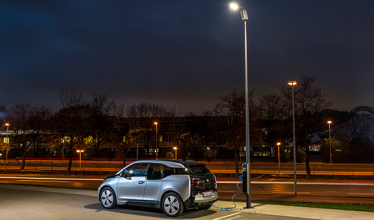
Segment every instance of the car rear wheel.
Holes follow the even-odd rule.
[[[100,196],[100,201],[103,207],[107,209],[112,209],[116,207],[117,203],[115,194],[112,188],[108,187],[106,187],[101,191]]]
[[[176,193],[170,192],[172,193],[168,193],[163,197],[162,204],[162,208],[165,214],[171,217],[176,217],[181,214],[182,214],[184,209],[184,205],[182,199]]]
[[[205,206],[200,209],[206,210],[210,209],[213,205],[214,204],[210,204],[210,205]]]

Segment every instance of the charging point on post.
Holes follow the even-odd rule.
[[[247,181],[247,172],[248,168],[247,163],[243,163],[242,166],[242,177],[243,175],[242,182],[242,191],[245,196],[246,196],[250,195],[250,190],[248,186],[249,185]]]

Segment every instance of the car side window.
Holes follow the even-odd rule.
[[[167,166],[165,166],[163,173],[162,178],[164,178],[171,175],[184,175],[188,174],[186,170],[183,168],[171,168]]]
[[[150,180],[156,180],[161,179],[163,178],[163,174],[165,167],[165,165],[159,164],[150,164],[149,168],[147,172],[147,178]]]
[[[127,168],[123,171],[123,177],[128,177],[143,176],[147,176],[147,172],[149,164],[135,164]]]

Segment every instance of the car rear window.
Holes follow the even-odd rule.
[[[198,164],[200,165],[196,165],[188,166],[187,169],[189,170],[187,170],[190,175],[204,175],[208,173],[210,173],[209,169],[204,166],[206,165],[200,164],[202,165]]]

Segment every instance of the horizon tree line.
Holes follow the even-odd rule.
[[[162,133],[168,132],[172,138],[174,144],[183,148],[183,152],[187,155],[191,154],[197,161],[201,155],[211,155],[207,148],[222,146],[233,152],[236,166],[236,173],[239,173],[239,152],[245,145],[245,94],[234,89],[228,94],[220,97],[214,106],[200,115],[188,111],[183,117],[184,121],[176,122],[181,114],[177,112],[176,107],[145,103],[127,105],[108,100],[105,94],[94,94],[91,99],[86,99],[79,93],[70,92],[62,89],[59,94],[59,99],[62,106],[56,113],[44,105],[40,107],[32,106],[26,103],[18,103],[8,111],[5,104],[0,104],[0,111],[7,114],[1,119],[9,123],[13,145],[23,158],[21,169],[25,168],[25,159],[28,151],[32,150],[34,156],[39,154],[41,142],[47,142],[49,146],[61,150],[64,145],[69,149],[69,159],[68,170],[71,170],[75,150],[88,146],[94,149],[95,157],[100,157],[100,150],[107,144],[114,144],[125,166],[128,152],[136,142],[141,142],[146,151],[146,157],[150,158],[151,154],[150,149],[154,149],[156,144],[162,143]],[[331,109],[332,102],[326,100],[320,88],[313,88],[316,77],[301,76],[295,90],[295,109],[297,157],[305,157],[306,171],[310,176],[309,157],[309,146],[314,134],[318,134],[321,138],[325,138],[326,123],[327,120],[332,120],[338,129],[333,129],[334,148],[348,152],[356,151],[363,145],[362,152],[370,151],[373,147],[370,140],[365,139],[370,131],[370,125],[364,122],[357,122],[359,118],[345,124],[352,117],[349,113]],[[281,86],[278,93],[271,93],[263,95],[259,98],[258,102],[254,101],[255,94],[253,89],[249,92],[250,138],[250,145],[260,149],[265,145],[275,148],[277,142],[282,142],[292,136],[292,100],[291,87]],[[165,118],[169,122],[163,126],[159,126],[159,132],[156,138],[154,122]],[[325,152],[326,140],[321,141],[321,153]],[[4,152],[5,144],[1,143]],[[348,156],[339,156],[343,158]]]

